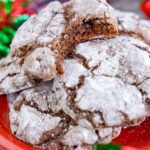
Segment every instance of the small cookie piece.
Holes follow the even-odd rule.
[[[116,35],[118,31],[118,25],[116,21],[116,17],[115,12],[112,7],[109,6],[109,4],[103,1],[95,0],[85,0],[87,1],[81,0],[71,0],[71,1],[65,4],[64,7],[65,13],[65,17],[68,22],[68,23],[66,27],[66,36],[70,37],[69,42],[73,40],[72,44],[73,43],[76,41],[85,41],[88,39],[97,35],[104,35],[109,36]],[[74,31],[71,30],[74,29]]]
[[[42,79],[49,80],[54,77],[57,73],[55,59],[54,60],[55,54],[48,48],[44,48],[44,47],[42,48],[38,48],[34,51],[28,56],[24,59],[24,64],[22,65],[23,67],[24,72],[29,78],[34,80],[35,79],[44,80]]]
[[[106,40],[97,38],[84,43],[79,44],[74,50],[71,55],[66,58],[64,64],[64,68],[65,72],[64,75],[58,77],[51,81],[42,84],[41,86],[22,91],[23,92],[18,93],[17,97],[13,96],[13,108],[19,113],[23,105],[26,105],[51,114],[67,114],[71,120],[69,124],[67,132],[61,137],[57,138],[63,145],[72,146],[87,144],[91,145],[96,142],[110,142],[112,138],[117,136],[121,128],[140,124],[149,114],[147,99],[147,93],[142,91],[140,85],[150,77],[150,59],[149,54],[150,48],[144,42],[128,36],[120,36]],[[73,132],[75,134],[73,139]]]
[[[93,0],[87,1],[88,5],[84,5],[84,0],[73,0],[62,5],[59,1],[52,2],[45,8],[37,14],[31,16],[18,30],[13,40],[11,45],[11,49],[10,58],[6,58],[0,61],[0,66],[1,74],[4,74],[0,78],[0,94],[6,94],[18,91],[27,88],[34,86],[44,81],[50,80],[58,75],[63,73],[63,68],[62,66],[64,57],[70,53],[79,42],[85,41],[95,36],[100,35],[104,35],[109,36],[117,34],[117,21],[115,17],[113,8],[108,4],[104,1]],[[11,69],[13,67],[13,75],[8,73]],[[10,60],[8,59],[12,59],[10,63],[3,63],[5,62]],[[12,88],[7,88],[10,84]],[[82,13],[78,10],[83,10]],[[17,84],[13,82],[17,82]],[[7,82],[7,86],[5,85]]]
[[[147,42],[150,42],[150,21],[148,20],[141,19],[138,15],[130,12],[125,12],[117,10],[116,9],[116,13],[119,27],[118,26],[119,30],[119,33],[122,34],[128,34],[135,37],[139,37],[138,38],[143,40]]]

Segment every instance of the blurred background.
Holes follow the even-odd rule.
[[[142,17],[144,17],[143,13],[139,10],[140,5],[139,5],[142,0],[108,0],[109,3],[114,7],[121,10],[128,11],[132,11],[138,14]],[[47,3],[51,0],[39,0],[39,3],[43,4],[46,3]],[[68,1],[66,0],[59,0],[62,2]]]
[[[134,12],[142,17],[145,17],[143,13],[140,9],[140,4],[142,3],[139,3],[143,0],[109,0],[109,1],[113,7],[117,8],[118,9],[126,11],[130,11]]]
[[[140,4],[141,1],[142,3],[142,0],[108,0],[109,3],[114,7],[121,10],[128,11],[132,11],[138,14],[142,17],[144,17],[143,13],[139,10]],[[39,1],[41,4],[44,3],[42,4],[47,3],[51,0],[40,0]],[[62,2],[68,1],[66,0],[59,0]]]

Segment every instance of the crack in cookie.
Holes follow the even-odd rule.
[[[18,30],[15,36],[11,45],[11,52],[10,56],[12,60],[12,64],[14,62],[19,65],[20,69],[19,70],[20,74],[12,79],[6,81],[14,86],[8,88],[4,83],[0,84],[1,89],[0,94],[6,94],[14,92],[35,86],[39,84],[44,81],[50,80],[60,74],[64,74],[63,63],[64,59],[74,48],[78,43],[86,41],[95,36],[101,35],[108,36],[112,36],[118,34],[117,21],[113,8],[108,4],[105,1],[91,0],[86,1],[86,6],[84,0],[72,0],[63,4],[62,4],[57,1],[51,3],[37,14],[31,16]],[[40,50],[44,52],[43,56],[38,55]],[[7,68],[2,73],[6,71],[12,69],[6,64]],[[14,80],[18,82],[16,86],[13,84]],[[8,75],[3,76],[4,82]],[[37,60],[40,56],[42,63]],[[0,61],[3,64],[8,58],[5,60]],[[18,71],[17,70],[14,65],[14,71]],[[20,77],[24,83],[20,82]],[[0,69],[3,70],[3,67]]]
[[[58,133],[57,139],[53,139],[49,134],[50,139],[41,145],[46,144],[47,146],[52,144],[63,147],[64,146],[81,146],[85,144],[91,145],[97,142],[109,142],[120,133],[121,128],[140,124],[149,114],[149,103],[147,102],[150,94],[148,90],[150,73],[150,61],[149,52],[150,48],[143,42],[137,39],[127,36],[118,36],[114,38],[90,40],[80,44],[74,49],[72,54],[66,57],[64,63],[64,68],[65,72],[64,75],[59,76],[51,81],[44,83],[40,86],[19,92],[16,96],[10,95],[13,99],[13,108],[18,107],[17,112],[19,115],[24,106],[34,109],[40,113],[54,117],[60,117],[61,120],[67,117],[63,117],[67,115],[70,119],[68,123],[66,119],[67,126],[67,130]],[[20,119],[15,116],[14,118],[10,112],[11,123],[13,127],[15,121]],[[16,133],[16,137],[22,138],[21,135]],[[21,128],[21,123],[17,124],[17,128]],[[23,139],[25,141],[30,143],[30,140]],[[47,132],[43,131],[42,134]],[[36,142],[35,145],[39,145]]]

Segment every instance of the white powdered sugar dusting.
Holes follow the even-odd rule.
[[[0,69],[2,72],[0,76],[0,95],[4,94],[8,94],[22,90],[39,85],[39,83],[51,80],[64,72],[63,67],[64,58],[70,53],[78,43],[89,40],[89,39],[99,35],[116,35],[118,30],[117,25],[117,20],[115,15],[114,10],[105,0],[101,1],[97,0],[87,1],[85,6],[83,0],[72,0],[63,4],[57,1],[54,1],[50,3],[38,13],[33,15],[20,27],[16,33],[11,45],[11,51],[9,56],[4,60],[0,61]],[[74,28],[78,29],[75,32]]]
[[[126,114],[130,120],[138,118],[141,116],[144,116],[146,112],[144,103],[143,103],[141,94],[136,87],[129,85],[124,84],[121,80],[114,78],[107,77],[103,76],[99,77],[92,78],[86,78],[84,86],[83,86],[78,90],[76,99],[75,100],[76,102],[78,107],[83,110],[88,110],[92,112],[98,111],[102,111],[104,119],[107,126],[116,126],[121,124],[127,118],[124,118],[124,114]]]
[[[76,60],[68,59],[70,60],[65,60],[64,65],[64,70],[66,70],[64,74],[64,75],[61,76],[57,78],[56,82],[62,81],[65,82],[65,86],[70,87],[72,87],[78,84],[79,82],[79,77],[87,74],[87,69],[81,64],[77,61]]]
[[[64,20],[63,13],[62,4],[57,1],[50,3],[47,7],[40,11],[39,14],[31,16],[18,30],[12,42],[11,47],[12,52],[16,53],[17,52],[16,50],[21,47],[25,45],[26,45],[30,46],[38,41],[39,42],[44,45],[45,45],[54,39],[54,38],[62,36],[61,35],[61,33],[64,28],[63,27]],[[55,16],[57,19],[57,24],[56,21]],[[52,25],[51,23],[52,21]]]
[[[16,116],[17,114],[17,118],[13,119],[11,115],[10,117],[12,122],[13,120],[12,128],[13,132],[18,135],[19,138],[23,139],[27,142],[30,142],[32,144],[38,144],[43,134],[43,132],[47,132],[53,129],[58,126],[60,122],[60,118],[58,117],[52,117],[51,115],[38,112],[35,108],[32,108],[28,106],[23,105],[21,108],[20,112],[15,112]],[[16,127],[18,128],[14,128],[13,124],[16,125],[20,125]],[[12,114],[14,115],[13,112]],[[17,130],[14,130],[15,129]]]
[[[72,0],[63,4],[56,1],[51,3],[37,14],[32,16],[19,28],[11,45],[11,53],[7,58],[0,61],[0,69],[2,72],[0,75],[0,94],[7,93],[11,93],[8,98],[10,109],[10,119],[11,129],[14,135],[20,139],[30,144],[43,147],[51,144],[58,149],[60,148],[74,150],[91,150],[91,146],[96,143],[108,143],[120,134],[122,128],[138,125],[150,115],[149,107],[150,101],[150,47],[141,40],[148,41],[150,40],[149,32],[150,22],[139,18],[136,14],[132,13],[115,10],[104,0]],[[108,37],[95,35],[97,26],[101,28],[101,24],[104,31],[99,31],[99,33],[108,34]],[[117,36],[109,37],[111,35],[116,35],[119,27],[119,33]],[[90,38],[84,39],[84,35]]]
[[[144,40],[145,41],[150,41],[150,21],[148,20],[144,20],[140,18],[137,14],[130,12],[125,12],[117,10],[116,11],[116,12],[118,23],[119,32],[124,34],[131,34],[131,35],[139,38]]]
[[[56,61],[54,55],[55,55],[50,49],[45,47],[46,48],[42,47],[44,48],[38,48],[28,56],[25,58],[23,66],[24,72],[29,75],[31,79],[32,78],[36,76],[37,77],[40,79],[43,79],[48,80],[52,78],[57,74],[56,65]]]
[[[150,60],[149,56],[150,48],[140,40],[137,40],[128,36],[119,36],[117,37],[112,39],[101,41],[99,43],[99,40],[95,40],[81,44],[78,45],[75,51],[78,55],[79,54],[85,58],[88,66],[91,68],[96,67],[93,72],[96,75],[103,75],[115,77],[116,76],[120,77],[124,82],[131,83],[139,83],[146,79],[146,78],[150,76]]]
[[[16,132],[16,136],[32,144],[31,136],[29,132],[35,129],[29,127],[26,133],[22,135],[22,129],[24,127],[22,123],[24,119],[17,124],[13,125],[17,121],[29,115],[20,112],[24,111],[24,107],[30,107],[27,109],[35,109],[40,114],[44,114],[44,116],[50,115],[49,118],[57,118],[57,114],[62,117],[58,118],[63,121],[63,127],[66,125],[65,129],[60,129],[63,137],[58,140],[64,145],[75,146],[86,144],[90,145],[96,142],[103,143],[107,143],[119,135],[121,128],[139,124],[149,115],[147,99],[149,96],[149,88],[145,88],[149,85],[148,79],[150,76],[150,61],[149,54],[150,48],[145,44],[143,42],[128,36],[120,36],[110,39],[94,39],[84,43],[79,44],[74,51],[74,55],[65,59],[64,66],[64,75],[59,76],[52,81],[47,82],[35,87],[18,93],[18,95],[12,95],[12,104],[18,112],[14,115],[10,113],[12,128],[13,133],[17,129],[21,132]],[[44,131],[39,129],[38,127],[34,127],[37,128],[38,133],[36,133],[38,137],[34,144],[40,144],[39,135],[44,137]],[[34,117],[32,110],[29,122],[32,126],[32,116],[39,125],[40,121],[38,117],[39,115]],[[51,137],[48,133],[47,138],[51,139]],[[54,117],[50,117],[51,112]],[[75,122],[75,124],[70,124],[71,122]],[[21,113],[21,118],[18,118]],[[64,122],[64,117],[67,121]],[[45,126],[40,124],[39,126]]]
[[[98,17],[102,16],[101,18],[105,16],[106,18],[116,18],[116,16],[112,7],[110,7],[108,3],[107,3],[103,0],[104,1],[94,0],[93,0],[91,4],[91,0],[85,0],[87,1],[81,0],[74,0],[70,1],[73,3],[73,13],[74,11],[77,15],[76,17],[86,17],[92,14],[96,15],[91,17]],[[86,9],[85,7],[86,4]],[[79,18],[75,18],[77,19]],[[100,7],[97,7],[98,6]],[[104,14],[105,12],[105,15]]]
[[[64,137],[64,139],[63,143],[66,145],[72,146],[77,145],[81,145],[82,143],[93,144],[98,140],[98,136],[96,135],[95,131],[91,129],[91,130],[81,126],[77,126],[75,127],[71,127],[68,132]]]
[[[146,98],[148,103],[150,100],[150,79],[148,79],[146,80],[139,85],[138,87],[141,91],[142,89],[142,92],[146,94]]]

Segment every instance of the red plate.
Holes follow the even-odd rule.
[[[121,135],[116,139],[112,142],[117,143],[118,143],[122,145],[122,150],[150,150],[150,119],[149,117],[146,121],[139,126],[135,127],[131,127],[123,130],[122,131]],[[17,139],[11,134],[9,124],[9,120],[8,113],[9,111],[7,101],[5,96],[1,96],[0,99],[0,149],[5,150],[38,150],[37,148],[33,148],[33,147]]]

